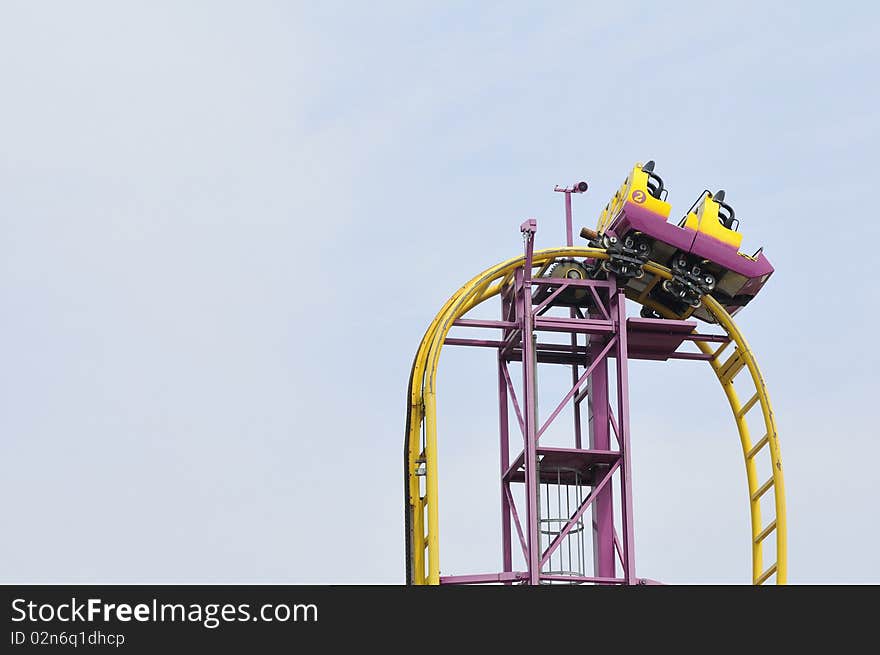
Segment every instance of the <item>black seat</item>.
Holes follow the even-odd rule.
[[[724,202],[725,196],[725,190],[720,190],[712,197],[719,205],[719,221],[725,228],[734,230],[734,222],[738,228],[739,223],[737,219],[735,219],[735,213],[732,207]]]
[[[659,200],[661,199],[661,194],[664,190],[663,180],[654,172],[655,162],[650,160],[642,167],[642,171],[648,174],[648,182],[647,184],[648,190],[651,196]]]

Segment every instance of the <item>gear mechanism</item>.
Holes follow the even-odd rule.
[[[582,264],[574,260],[564,260],[555,263],[549,270],[548,277],[558,278],[577,279],[585,280],[589,278],[589,274],[586,267]]]
[[[585,280],[590,279],[590,275],[589,271],[585,265],[572,259],[559,261],[552,266],[548,272],[547,277],[556,278],[562,278],[574,280]],[[581,304],[588,298],[589,290],[585,287],[568,287],[560,296],[567,302],[574,304]]]

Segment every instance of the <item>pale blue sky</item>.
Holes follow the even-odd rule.
[[[0,8],[0,282],[0,523],[0,582],[402,582],[401,446],[408,367],[422,332],[446,297],[477,272],[522,250],[517,226],[526,217],[538,218],[540,247],[562,242],[561,200],[552,185],[586,178],[592,189],[574,203],[578,224],[590,225],[634,161],[654,158],[667,183],[675,212],[684,210],[704,187],[727,189],[750,251],[762,245],[778,272],[740,321],[759,357],[776,409],[788,488],[791,582],[880,582],[876,413],[878,350],[872,339],[880,315],[873,267],[880,230],[873,216],[878,150],[877,10],[864,2],[800,3],[569,3],[4,2]],[[747,582],[749,573],[747,500],[741,453],[720,391],[707,370],[682,363],[632,367],[637,564],[640,575],[675,582]],[[498,566],[493,358],[487,354],[449,352],[441,370],[443,572],[488,571]]]

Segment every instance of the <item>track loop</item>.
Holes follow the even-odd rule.
[[[777,584],[785,584],[787,575],[787,540],[783,473],[775,422],[766,387],[754,356],[743,336],[725,309],[712,296],[704,295],[702,302],[731,339],[716,349],[707,343],[696,342],[702,352],[713,356],[709,363],[719,380],[730,405],[737,426],[746,465],[752,538],[752,582],[759,585],[773,578]],[[407,584],[439,584],[439,522],[437,472],[436,398],[436,374],[443,343],[454,322],[475,306],[497,295],[525,260],[517,257],[488,269],[463,286],[446,302],[429,327],[418,349],[411,373],[404,454],[405,474],[405,503]],[[605,250],[593,248],[566,247],[535,251],[532,264],[542,273],[557,259],[585,257],[601,260],[608,259]],[[733,383],[737,377],[746,373],[754,390],[742,404]],[[644,267],[645,272],[655,276],[655,283],[673,277],[668,268],[649,261]],[[755,407],[760,407],[761,437],[753,443],[747,417],[756,415]],[[757,460],[769,456],[772,473],[768,479],[760,481],[757,474]],[[773,490],[772,516],[766,524],[762,522],[761,500]],[[771,562],[765,569],[764,542],[772,534],[776,536],[776,544]],[[663,314],[669,314],[643,296],[629,298]],[[731,343],[735,350],[722,358]]]

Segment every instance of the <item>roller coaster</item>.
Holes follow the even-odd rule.
[[[750,520],[751,582],[785,584],[787,576],[787,542],[783,471],[773,410],[755,355],[732,318],[756,297],[774,271],[761,249],[751,255],[739,252],[742,240],[738,221],[724,191],[703,191],[676,225],[668,221],[671,211],[664,182],[652,161],[636,164],[601,214],[595,229],[581,229],[586,245],[573,245],[572,195],[587,192],[587,182],[556,188],[565,198],[566,246],[535,250],[536,220],[522,222],[523,254],[490,267],[464,284],[443,306],[426,331],[415,356],[409,381],[404,451],[404,499],[407,584],[570,584],[627,585],[660,584],[636,574],[633,521],[631,442],[629,412],[629,360],[687,360],[708,362],[729,404],[744,457]],[[437,400],[437,373],[443,345],[494,349],[497,353],[501,535],[501,572],[440,574]],[[569,367],[572,385],[548,415],[538,416],[538,389],[545,366]],[[564,411],[574,418],[564,447],[540,441]],[[468,318],[470,311],[494,297],[500,297],[500,319]],[[452,335],[452,331],[493,330],[495,339]],[[627,316],[627,299],[641,306],[640,316]]]

